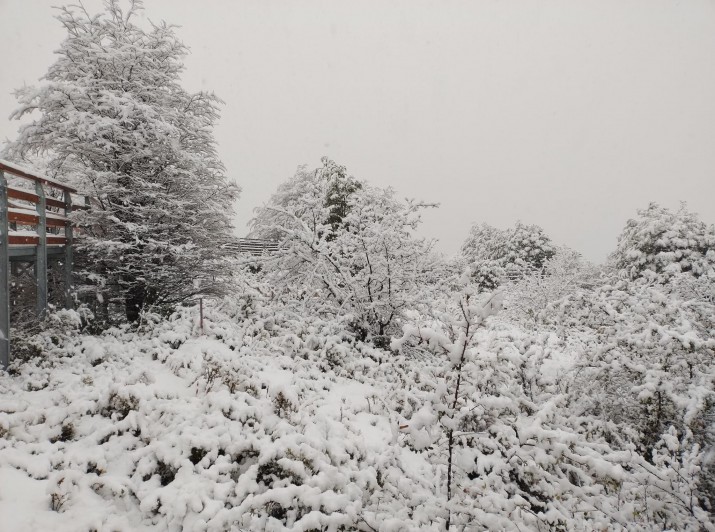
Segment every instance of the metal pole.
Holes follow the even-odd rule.
[[[10,276],[9,267],[9,235],[7,181],[2,170],[0,170],[0,366],[7,370],[10,360],[10,299],[9,280]]]
[[[65,236],[66,240],[65,245],[64,262],[64,278],[65,300],[65,307],[69,309],[73,308],[72,282],[73,260],[73,231],[72,224],[69,220],[65,226]],[[65,217],[69,219],[72,212],[72,204],[71,193],[68,191],[63,191],[65,208],[64,206]]]
[[[42,183],[38,181],[36,184],[36,193],[39,198],[37,205],[37,210],[39,221],[37,227],[38,243],[36,251],[36,262],[37,302],[37,315],[41,321],[45,316],[47,305],[47,248],[46,225],[46,205],[44,189]]]

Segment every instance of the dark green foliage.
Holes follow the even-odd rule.
[[[132,411],[137,409],[139,404],[139,399],[131,395],[123,396],[113,391],[109,396],[106,407],[103,408],[101,412],[105,417],[111,417],[116,415],[119,420],[123,420]]]
[[[75,429],[74,425],[70,422],[62,424],[60,435],[50,440],[52,443],[61,442],[67,442],[73,440],[75,436]]]
[[[175,478],[177,471],[177,469],[166,463],[162,461],[158,461],[156,471],[155,469],[155,474],[159,475],[161,486],[166,486],[172,482]]]
[[[328,180],[328,184],[325,202],[325,206],[330,210],[327,219],[327,223],[331,226],[333,234],[327,238],[333,239],[338,231],[348,229],[343,226],[343,221],[348,214],[350,209],[350,205],[349,200],[351,196],[362,188],[362,184],[353,177],[347,175],[346,167],[339,165],[326,157],[322,157],[323,168],[316,171],[322,178]]]
[[[288,484],[292,484],[298,486],[302,485],[302,479],[292,472],[283,467],[277,460],[272,460],[272,461],[262,464],[258,468],[256,480],[259,484],[263,484],[267,487],[273,487],[274,484],[281,481],[287,481]]]
[[[189,458],[191,462],[195,465],[199,463],[206,455],[208,451],[202,448],[192,447]]]

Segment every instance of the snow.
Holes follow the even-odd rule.
[[[205,307],[204,335],[199,331],[197,309],[183,309],[168,320],[152,320],[141,330],[111,329],[98,337],[69,332],[52,342],[46,334],[42,358],[29,360],[18,368],[21,374],[0,376],[0,513],[8,530],[225,530],[234,525],[249,530],[307,530],[315,526],[368,530],[439,530],[445,514],[443,437],[447,429],[466,436],[460,427],[475,413],[490,425],[475,425],[475,445],[455,448],[455,464],[478,475],[453,502],[454,523],[465,513],[485,525],[507,528],[510,520],[521,519],[523,526],[536,524],[510,494],[503,475],[531,475],[547,493],[562,495],[539,519],[556,522],[568,516],[582,528],[633,517],[613,508],[600,483],[605,478],[622,484],[621,503],[639,509],[639,483],[622,466],[635,458],[614,452],[601,442],[588,442],[564,415],[564,397],[557,395],[528,399],[513,387],[525,370],[539,376],[547,387],[568,375],[582,355],[577,343],[568,348],[556,334],[543,336],[540,344],[500,321],[475,330],[480,349],[467,349],[464,401],[477,401],[464,410],[451,408],[448,373],[456,367],[443,353],[453,351],[450,336],[460,345],[466,338],[416,322],[394,346],[407,351],[414,339],[424,338],[438,356],[414,359],[354,342],[332,323],[255,304],[250,315],[238,316],[246,304],[230,301]],[[553,466],[562,456],[579,465],[580,488],[554,475]],[[477,396],[474,391],[488,382],[501,382],[500,394]],[[679,452],[679,438],[673,434],[663,439],[668,453]],[[579,508],[596,503],[606,512],[587,517]],[[339,347],[344,356],[328,365],[324,354]],[[476,321],[483,321],[483,306],[470,305]],[[516,405],[535,405],[531,414]],[[653,509],[667,500],[651,499]],[[419,375],[411,366],[420,359]],[[441,407],[441,393],[450,397]]]
[[[79,526],[112,526],[181,529],[203,529],[200,523],[221,518],[224,498],[231,498],[236,485],[229,475],[231,464],[220,455],[245,448],[260,451],[260,463],[271,463],[271,456],[281,456],[297,442],[296,451],[321,458],[304,445],[324,445],[321,434],[336,434],[330,453],[346,456],[343,448],[350,440],[340,443],[347,423],[352,438],[367,442],[377,451],[391,440],[389,422],[380,416],[361,412],[369,407],[366,398],[379,392],[370,385],[313,373],[308,381],[288,370],[289,356],[257,357],[246,354],[240,359],[255,388],[238,400],[223,386],[208,387],[203,360],[224,360],[235,353],[224,340],[213,337],[187,337],[196,333],[193,317],[140,336],[116,329],[103,337],[81,336],[66,338],[58,359],[50,366],[27,367],[24,378],[1,377],[3,400],[2,427],[12,435],[13,444],[0,443],[0,470],[7,479],[25,490],[12,496],[23,500],[25,510],[10,522],[14,530],[46,529],[72,530]],[[305,502],[318,508],[343,508],[357,502],[329,491],[345,480],[336,468],[320,469],[314,495],[301,493]],[[153,473],[159,462],[166,463],[174,479],[166,485]],[[295,421],[304,418],[306,437],[288,430],[282,417]],[[269,499],[287,501],[278,487],[269,495],[254,496],[253,504],[260,505]],[[270,445],[262,434],[267,430],[285,434],[287,443]],[[190,461],[192,449],[206,449],[206,455],[194,466]],[[64,501],[58,511],[52,511],[48,498],[54,495]],[[306,524],[325,521],[325,517],[309,514],[300,521]],[[240,327],[229,322],[220,325],[243,337]],[[185,338],[179,347],[171,348],[166,339]],[[258,488],[254,481],[246,483],[246,496]],[[2,504],[10,507],[15,499],[5,495]],[[162,517],[156,522],[151,516],[158,506]],[[110,515],[126,515],[126,520],[114,522]],[[73,434],[62,436],[67,425],[73,426]],[[139,499],[136,504],[126,497],[131,491]],[[277,409],[279,397],[286,411]],[[246,339],[256,348],[255,338]]]
[[[34,237],[35,237],[39,236],[37,232],[32,230],[11,230],[10,229],[9,234],[13,236]]]
[[[40,160],[93,192],[103,205],[77,212],[72,219],[82,229],[82,267],[77,273],[79,292],[92,293],[78,311],[53,310],[32,334],[13,334],[16,360],[0,378],[0,530],[104,530],[332,532],[530,530],[714,530],[715,500],[715,231],[683,207],[675,213],[653,204],[629,221],[607,266],[590,266],[573,250],[556,247],[540,227],[519,223],[507,230],[474,225],[457,258],[440,257],[417,231],[423,210],[436,204],[400,198],[396,192],[350,176],[346,168],[325,157],[320,168],[301,167],[255,215],[251,235],[276,242],[272,252],[242,260],[232,257],[230,213],[239,188],[225,176],[213,134],[221,101],[210,92],[188,93],[179,83],[186,49],[170,25],[143,27],[140,2],[124,9],[110,1],[104,14],[93,18],[79,6],[60,7],[57,16],[68,32],[40,86],[18,89],[19,108],[12,117],[33,119],[6,148],[9,157]],[[62,184],[0,159],[0,170],[67,190]],[[227,296],[206,302],[202,320],[189,302],[201,293]],[[21,293],[13,310],[20,315],[35,295],[15,285]],[[12,206],[12,212],[34,214],[33,210]],[[90,306],[108,318],[95,321]]]
[[[17,469],[5,465],[0,470],[0,517],[0,530],[45,530],[57,527],[56,514],[48,508],[45,493],[47,480],[36,480]]]

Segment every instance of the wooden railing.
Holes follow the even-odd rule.
[[[69,216],[73,210],[86,208],[87,198],[78,206],[73,205],[73,194],[78,193],[75,189],[57,181],[7,161],[0,160],[0,365],[6,368],[9,362],[10,350],[10,262],[34,262],[37,288],[37,308],[38,320],[43,317],[47,308],[47,278],[48,260],[55,258],[63,261],[64,283],[64,302],[68,308],[72,306],[73,228]],[[25,189],[22,184],[30,185]]]
[[[253,255],[259,255],[277,251],[279,247],[278,241],[260,239],[246,238],[238,238],[235,242],[224,245],[225,248],[238,253],[247,253]]]

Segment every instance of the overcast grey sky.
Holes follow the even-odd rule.
[[[244,234],[253,209],[266,201],[279,183],[292,175],[299,164],[319,165],[322,154],[335,159],[357,177],[398,190],[402,195],[441,203],[441,208],[425,214],[422,233],[439,239],[442,251],[455,252],[473,222],[484,221],[503,228],[517,221],[540,224],[556,242],[571,246],[598,263],[613,249],[625,221],[652,200],[675,208],[682,199],[708,223],[715,223],[715,2],[711,0],[526,1],[509,0],[439,1],[396,1],[146,0],[145,17],[180,24],[179,34],[192,51],[186,62],[185,85],[189,90],[214,90],[226,103],[216,134],[223,162],[244,191],[237,207],[238,232]],[[0,139],[13,139],[19,125],[6,119],[16,105],[10,91],[43,75],[64,35],[50,8],[63,0],[0,0]],[[84,0],[90,12],[99,10],[100,0]]]

